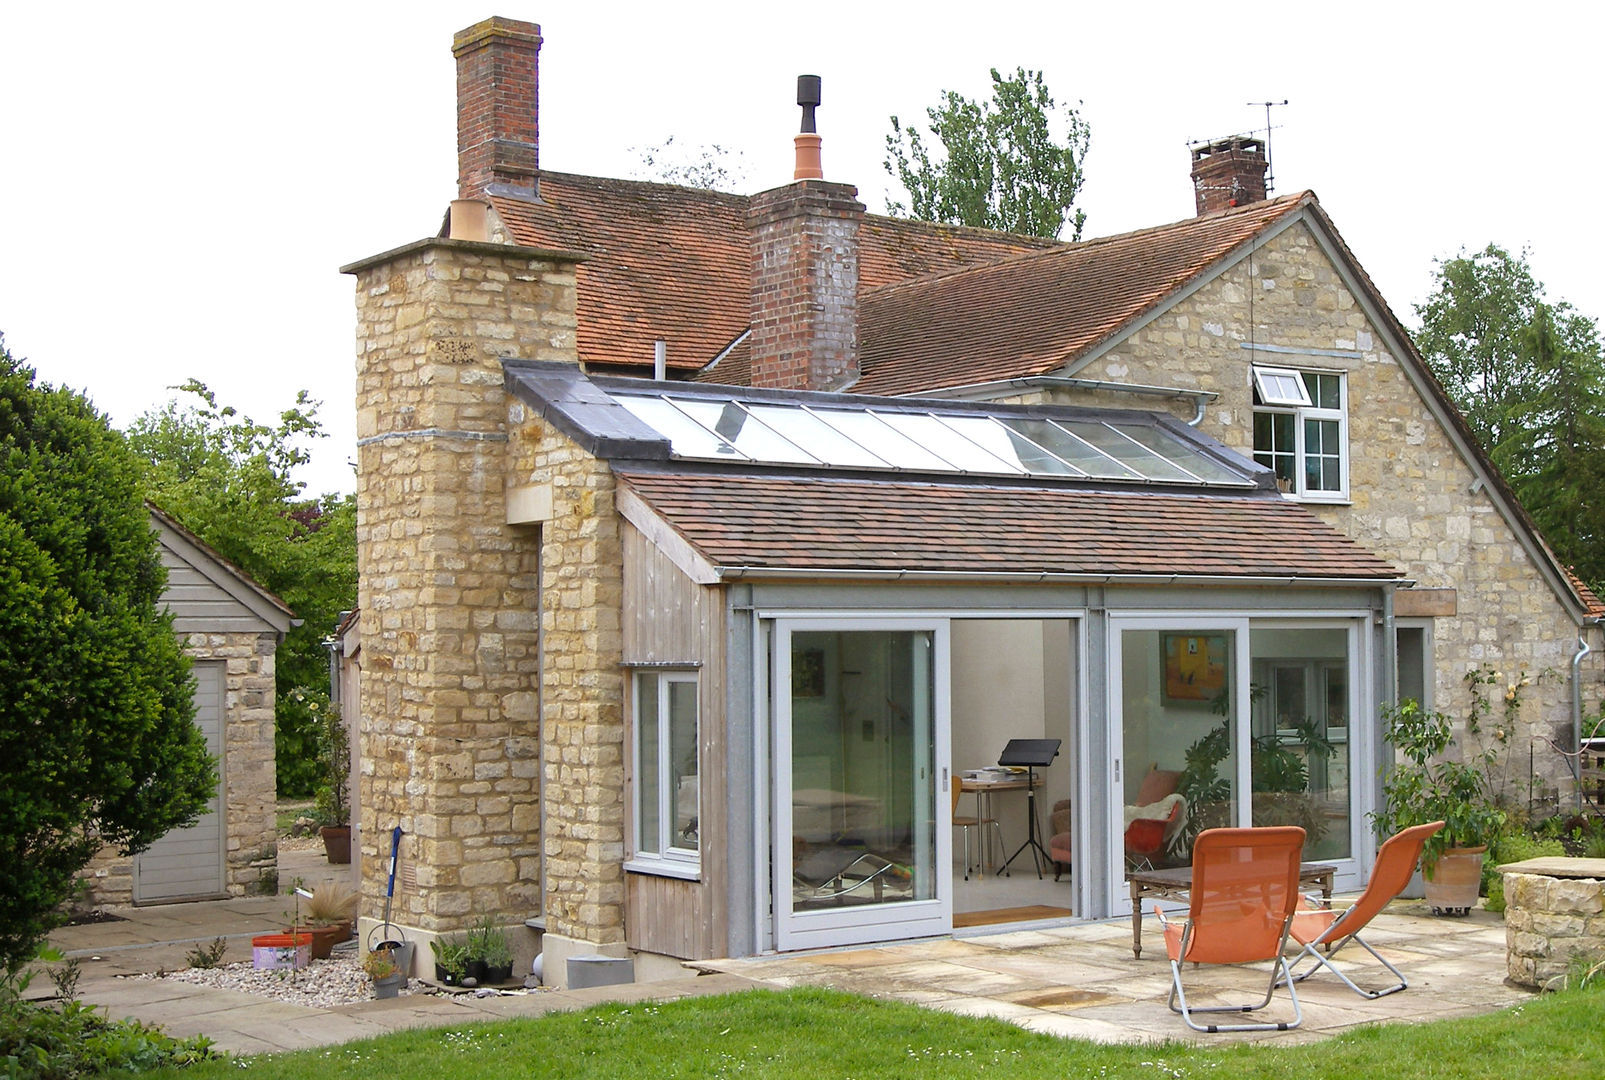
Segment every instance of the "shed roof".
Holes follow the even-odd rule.
[[[878,578],[958,577],[1207,580],[1362,584],[1398,580],[1399,571],[1302,507],[1279,498],[1113,492],[993,484],[890,482],[851,478],[668,471],[617,469],[618,477],[726,579],[750,576],[814,576],[849,573]]]

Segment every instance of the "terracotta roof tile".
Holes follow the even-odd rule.
[[[1155,228],[1075,244],[939,276],[890,285],[860,297],[860,357],[864,377],[852,388],[855,393],[894,395],[1051,372],[1146,312],[1255,234],[1314,199],[1306,192]]]
[[[747,196],[641,181],[603,178],[542,171],[539,203],[498,194],[490,200],[515,241],[528,246],[579,251],[590,256],[580,267],[578,344],[581,358],[588,364],[652,368],[654,340],[666,340],[668,368],[683,373],[699,370],[745,332],[750,320],[750,257]],[[1057,245],[1051,241],[986,230],[946,226],[867,215],[859,234],[862,289]],[[730,365],[718,381],[730,381],[733,373],[748,370],[738,362]]]
[[[617,474],[714,566],[806,575],[811,571],[865,571],[893,576],[906,571],[929,573],[1063,574],[1376,580],[1398,577],[1397,570],[1295,503],[1274,497],[1206,497],[973,484],[933,484],[783,475],[631,471]]]

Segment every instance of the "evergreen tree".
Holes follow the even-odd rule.
[[[155,534],[136,482],[138,468],[126,442],[80,394],[36,383],[33,370],[10,356],[0,338],[0,687],[0,886],[0,968],[14,973],[64,915],[61,907],[74,893],[76,875],[105,843],[134,854],[169,831],[196,821],[216,784],[216,772],[195,724],[190,669],[159,600],[166,583]]]

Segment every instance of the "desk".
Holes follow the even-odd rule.
[[[1193,868],[1189,865],[1167,869],[1129,872],[1128,877],[1132,907],[1132,935],[1134,956],[1140,959],[1142,927],[1142,898],[1149,896],[1178,900],[1190,893]],[[1336,867],[1330,864],[1300,863],[1299,886],[1318,885],[1325,899],[1330,900]]]
[[[1031,786],[1041,788],[1045,783],[1045,778],[1040,774],[1035,776],[1035,785],[1030,785],[1025,774],[1017,778],[997,780],[983,780],[959,777],[960,792],[975,792],[977,799],[977,819],[997,818],[992,805],[992,794],[1001,791],[1026,791]],[[992,834],[981,829],[981,876],[984,876],[985,868],[991,854]]]

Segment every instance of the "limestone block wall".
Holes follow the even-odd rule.
[[[541,527],[545,669],[542,729],[542,781],[545,791],[545,912],[547,932],[599,944],[616,944],[624,941],[625,716],[622,630],[623,574],[623,525],[615,506],[616,481],[608,467],[513,401],[509,407],[511,475],[514,483],[551,485],[553,517]]]
[[[454,930],[488,913],[517,924],[540,910],[539,542],[532,529],[506,525],[505,494],[508,442],[501,356],[575,362],[574,263],[560,255],[491,244],[431,239],[347,267],[357,278],[358,545],[363,673],[356,729],[362,749],[357,794],[361,806],[364,916],[377,916],[383,901],[391,830],[404,830],[391,921],[428,931]]]
[[[1527,750],[1531,739],[1549,736],[1570,743],[1570,659],[1576,648],[1576,626],[1419,395],[1306,224],[1300,221],[1269,240],[1250,256],[1165,311],[1080,373],[1082,377],[1213,391],[1218,393],[1199,428],[1245,455],[1253,454],[1251,358],[1244,342],[1309,353],[1260,352],[1258,363],[1339,371],[1347,373],[1350,497],[1347,505],[1306,504],[1346,534],[1393,561],[1422,588],[1456,588],[1457,613],[1435,619],[1435,707],[1459,719],[1466,715],[1472,698],[1463,678],[1469,669],[1490,664],[1506,683],[1529,677],[1508,746],[1517,751],[1510,778],[1515,797],[1525,802]],[[1570,790],[1566,763],[1539,740],[1534,768],[1552,784]],[[1585,691],[1591,703],[1599,698],[1598,640]],[[1192,419],[1193,403],[1176,400],[1170,404],[1181,419]],[[1082,396],[1073,399],[1088,404],[1134,404]]]
[[[277,890],[275,720],[276,635],[270,632],[188,634],[183,649],[194,661],[224,661],[222,811],[225,815],[224,885],[231,896],[270,894]],[[98,907],[133,903],[133,858],[120,856],[114,848],[104,848],[81,874],[89,887],[81,906]]]
[[[1507,960],[1509,978],[1518,984],[1542,989],[1549,988],[1567,974],[1570,961],[1576,955],[1595,961],[1605,960],[1605,882],[1594,878],[1561,878],[1529,873],[1505,873]]]

